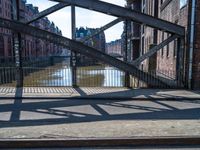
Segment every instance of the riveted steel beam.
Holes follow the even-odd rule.
[[[21,20],[20,21],[24,23],[29,24],[42,18],[59,10],[65,7],[70,6],[70,4],[64,3],[60,3],[58,4],[57,4],[39,13],[31,17],[30,19],[26,20],[25,19]]]
[[[149,50],[148,51],[147,53],[141,56],[131,63],[131,64],[135,66],[139,66],[140,64],[141,63],[146,59],[152,56],[158,51],[162,48],[167,45],[171,42],[175,40],[175,39],[179,37],[178,35],[173,35],[171,36],[167,39],[162,42],[158,45]]]
[[[0,19],[0,27],[7,28],[15,31],[18,32],[24,33],[38,38],[47,40],[51,42],[56,43],[76,52],[94,58],[98,60],[106,63],[122,70],[126,72],[128,72],[139,79],[151,85],[158,86],[164,86],[162,87],[171,86],[166,83],[165,83],[154,76],[151,75],[140,70],[136,67],[130,64],[131,63],[124,62],[106,54],[94,48],[87,46],[80,42],[63,37],[54,33],[53,33],[36,28],[19,22],[9,20],[1,18]]]
[[[177,62],[176,75],[178,77],[176,77],[180,85],[184,86],[185,80],[184,82],[185,77],[184,66],[184,51],[185,39],[183,37],[179,37],[181,38],[178,38],[177,43],[178,47],[177,52],[177,57],[176,64]]]
[[[16,75],[15,73],[16,81],[16,87],[19,87],[17,88],[23,87],[23,77],[22,62],[23,64],[22,59],[22,37],[20,32],[16,31],[17,32],[13,32],[13,44],[15,60],[16,70]],[[20,15],[20,0],[13,0],[12,3],[13,19],[14,20],[19,21]]]
[[[176,24],[160,19],[154,17],[146,14],[142,13],[126,8],[116,5],[104,2],[97,0],[50,0],[53,1],[71,4],[88,9],[96,11],[110,15],[117,16],[115,17],[120,17],[125,19],[129,19],[138,23],[147,25],[151,27],[171,33],[181,35],[179,36],[184,36],[185,34],[185,28]]]
[[[77,53],[72,51],[71,54],[71,59],[72,75],[72,86],[75,87],[77,86]],[[72,36],[72,40],[76,40],[76,9],[74,5],[72,5],[71,8],[71,26]]]

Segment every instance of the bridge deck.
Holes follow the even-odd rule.
[[[97,98],[122,98],[143,99],[200,99],[200,91],[179,90],[159,89],[138,89],[120,88],[116,88],[94,87],[83,87],[79,88],[65,87],[24,87],[22,90],[21,88],[17,89],[14,87],[0,87],[0,97],[3,98],[15,97],[44,98]]]
[[[0,137],[3,139],[9,139],[24,138],[45,139],[49,138],[53,139],[62,138],[119,138],[145,137],[149,137],[153,136],[157,137],[164,136],[200,136],[200,124],[199,120],[200,116],[199,109],[200,111],[200,103],[197,99],[192,101],[186,100],[142,100],[124,100],[114,99],[110,100],[106,99],[101,100],[83,99],[36,99],[0,99]]]

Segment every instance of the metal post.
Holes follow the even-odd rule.
[[[75,52],[71,52],[71,59],[72,75],[72,86],[75,87],[77,86],[77,65],[76,67],[77,63],[76,65],[77,61],[77,53]],[[72,39],[75,40],[76,38],[76,20],[75,7],[73,4],[71,7],[71,24],[72,28],[71,26],[72,35]]]
[[[22,62],[21,49],[22,51],[21,46],[21,33],[17,32],[16,31],[13,35],[14,39],[13,37],[14,47],[15,56],[16,68],[16,83],[17,81],[16,86],[19,87],[23,87],[23,77]],[[13,20],[15,20],[19,21],[20,17],[20,0],[13,0]]]
[[[124,46],[125,53],[125,57],[124,61],[127,62],[128,60],[128,20],[125,20],[125,48]],[[125,72],[125,87],[131,88],[130,87],[130,76],[129,72]]]
[[[176,72],[176,78],[178,83],[178,87],[179,86],[183,87],[184,85],[184,46],[185,42],[184,37],[180,37],[179,39],[178,37],[178,42],[177,57]]]

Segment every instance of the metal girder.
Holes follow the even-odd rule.
[[[129,51],[128,42],[128,21],[126,18],[125,23],[125,36],[124,40],[125,44],[124,48],[121,49],[123,49],[124,57],[124,61],[127,62],[128,62],[128,49]],[[129,72],[125,72],[125,86],[127,87],[131,87],[130,84],[130,76]]]
[[[110,28],[123,20],[124,19],[118,18],[116,19],[102,27],[93,34],[86,37],[80,40],[83,42],[85,42],[97,35],[102,32]]]
[[[15,31],[18,32],[24,33],[38,38],[47,40],[51,42],[56,43],[65,47],[69,48],[74,51],[82,54],[96,59],[102,61],[106,63],[122,70],[126,72],[128,72],[139,79],[151,85],[158,86],[162,85],[166,87],[168,85],[154,76],[153,76],[140,70],[136,67],[126,62],[124,62],[106,54],[102,52],[91,47],[87,46],[80,42],[75,41],[50,32],[39,29],[35,27],[18,22],[0,18],[0,27],[7,28]]]
[[[20,22],[22,22],[26,24],[29,24],[46,16],[61,9],[65,7],[70,6],[70,4],[64,3],[61,3],[57,4],[39,13],[33,16],[28,20],[22,19],[24,20],[20,20]]]
[[[22,37],[20,32],[13,32],[13,44],[15,60],[16,72],[15,76],[16,78],[16,87],[22,87],[23,85],[23,77],[22,62],[23,64],[22,59],[22,45],[21,41]],[[20,15],[20,0],[13,0],[12,8],[13,12],[13,19],[17,21],[19,21]]]
[[[149,50],[147,53],[141,56],[131,63],[132,65],[137,66],[141,64],[139,63],[141,63],[146,59],[152,56],[153,55],[162,48],[174,40],[180,36],[177,35],[173,35],[171,36],[167,39],[162,42],[158,45]]]
[[[177,53],[177,58],[176,62],[177,64],[176,68],[177,67],[176,69],[177,79],[180,85],[181,84],[183,87],[184,85],[184,78],[185,74],[184,69],[184,51],[185,39],[183,38],[178,38],[177,42],[178,46]]]
[[[71,59],[72,75],[72,86],[75,87],[77,86],[77,53],[75,52],[71,52]],[[76,40],[76,9],[74,5],[72,5],[71,8],[71,28],[72,36],[72,40]]]
[[[142,13],[126,8],[112,4],[104,2],[97,0],[50,0],[52,1],[61,2],[71,4],[88,9],[97,11],[103,13],[119,17],[126,19],[130,19],[131,20],[139,23],[148,25],[148,26],[162,30],[170,33],[177,34],[181,36],[184,36],[185,34],[185,28],[183,27],[161,19],[155,18],[152,16]]]

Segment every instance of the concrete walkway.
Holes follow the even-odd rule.
[[[87,98],[115,98],[113,99],[120,98],[142,99],[199,99],[200,101],[200,91],[178,90],[171,89],[164,90],[166,89],[139,89],[117,88],[102,88],[94,87],[84,88],[56,87],[55,88],[51,87],[26,87],[22,89],[21,88],[17,89],[12,87],[0,87],[0,98],[11,98],[15,97],[36,98]]]
[[[105,99],[101,100],[85,99],[37,99],[14,99],[0,100],[0,138],[4,139],[17,138],[37,138],[41,139],[50,138],[128,138],[137,137],[184,136],[200,136],[200,100],[122,100],[113,100]]]
[[[47,88],[25,88],[21,89],[9,88],[0,88],[0,138],[4,139],[29,138],[43,139],[48,138],[122,138],[141,137],[178,136],[200,136],[200,93],[197,91],[175,90],[160,90],[152,89],[134,90],[123,88]],[[11,98],[16,96],[21,97],[28,97],[24,99],[18,98]]]

